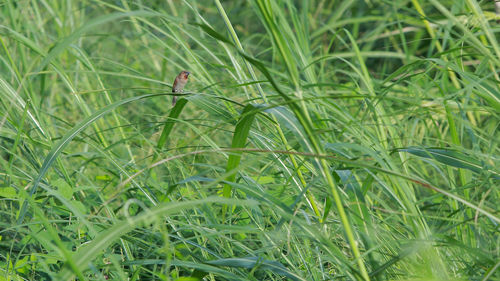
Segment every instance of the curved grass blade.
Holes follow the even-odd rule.
[[[188,100],[184,98],[180,98],[182,99],[179,99],[174,107],[171,111],[168,117],[161,135],[159,139],[157,144],[157,148],[160,149],[164,146],[170,133],[172,130],[175,123],[173,120],[178,118],[183,109],[187,103]]]
[[[30,110],[28,110],[26,106],[27,104],[24,100],[14,89],[9,83],[0,77],[0,89],[4,93],[8,94],[7,99],[11,100],[13,105],[14,106],[20,109],[26,108],[29,117],[43,136],[46,137],[47,133],[45,132],[34,114],[32,114]]]
[[[210,273],[214,274],[217,277],[222,277],[227,278],[223,280],[250,280],[248,279],[241,279],[242,277],[235,274],[227,270],[224,270],[217,267],[206,264],[195,262],[186,261],[174,259],[174,260],[169,261],[170,266],[174,266],[176,267],[194,269],[189,277],[181,277],[174,280],[177,281],[202,281],[204,277]],[[167,264],[165,259],[143,259],[141,260],[136,260],[127,262],[123,262],[122,265],[129,266],[163,265]]]
[[[29,196],[33,196],[36,191],[41,180],[45,175],[48,170],[57,157],[62,151],[71,141],[78,134],[94,122],[103,116],[119,106],[132,102],[146,98],[155,97],[155,96],[168,95],[164,93],[162,94],[150,94],[139,96],[133,97],[123,100],[116,102],[101,109],[95,112],[86,118],[67,132],[55,146],[51,150],[46,157],[39,173],[39,174],[33,183]],[[26,214],[28,205],[28,201],[25,201],[20,211],[17,222],[18,224],[22,223]]]
[[[493,174],[496,179],[500,179],[500,173],[494,170],[489,167],[484,163],[478,160],[457,151],[447,149],[435,148],[429,148],[410,147],[397,150],[400,151],[407,152],[414,155],[425,158],[433,159],[443,164],[459,168],[467,169],[473,172],[480,174],[486,172]]]
[[[256,267],[263,270],[270,270],[276,274],[285,276],[290,279],[295,281],[298,280],[304,280],[295,274],[291,272],[282,264],[276,261],[267,260],[261,257],[247,257],[243,258],[231,258],[221,259],[205,262],[208,264],[219,266],[240,267],[248,269],[252,269]]]
[[[291,132],[292,132],[295,137],[297,142],[306,150],[311,150],[311,146],[308,142],[308,138],[303,129],[300,125],[295,115],[291,112],[287,108],[282,106],[277,106],[279,107],[275,107],[269,108],[264,110],[264,112],[269,113],[276,117],[276,119],[279,123],[285,127]]]
[[[233,136],[231,148],[244,148],[249,134],[250,129],[255,118],[255,115],[258,111],[255,106],[251,105],[247,105],[244,109],[236,126],[235,131]],[[226,172],[230,172],[237,168],[240,162],[241,158],[242,152],[235,152],[229,156],[226,169]],[[229,198],[231,194],[231,185],[226,183],[223,188],[223,196]],[[236,175],[235,173],[231,173],[226,180],[229,182],[234,182]]]

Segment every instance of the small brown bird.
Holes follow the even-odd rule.
[[[176,77],[172,87],[172,92],[175,93],[182,93],[185,86],[188,80],[188,76],[190,75],[190,72],[186,71],[181,71],[177,77]],[[177,98],[178,97],[174,96],[173,95],[172,106],[175,106]]]

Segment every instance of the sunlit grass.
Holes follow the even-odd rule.
[[[493,1],[321,1],[262,0],[242,1],[21,1],[7,1],[0,6],[0,207],[0,280],[275,280],[500,280],[499,215],[500,66],[499,27]],[[171,84],[181,69],[193,73],[175,108],[171,107]]]

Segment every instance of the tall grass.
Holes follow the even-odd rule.
[[[461,0],[457,1],[413,0],[391,1],[312,0],[186,1],[101,1],[9,0],[0,5],[0,211],[0,280],[500,280],[499,200],[500,78],[499,16],[494,13],[494,1]],[[190,81],[175,107],[171,107],[171,83],[181,70],[191,71]]]

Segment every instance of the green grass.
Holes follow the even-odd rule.
[[[380,0],[353,1],[349,0],[150,1],[128,0],[105,1],[7,0],[0,5],[0,281],[7,280],[482,280],[500,280],[500,44],[500,16],[495,14],[494,1]],[[181,70],[191,71],[190,81],[175,107],[171,107],[171,83]]]

